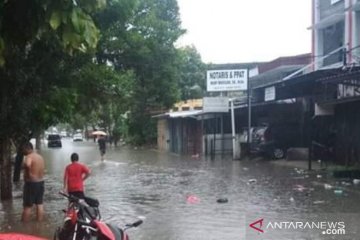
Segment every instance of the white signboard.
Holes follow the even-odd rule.
[[[316,102],[315,104],[315,116],[319,116],[334,115],[334,106],[332,105],[318,105]]]
[[[265,88],[265,93],[264,100],[266,101],[270,101],[275,100],[276,97],[275,86],[273,86],[271,87]]]
[[[247,73],[247,69],[239,69],[235,70],[213,70],[207,71],[207,91],[211,92],[220,91],[232,91],[247,90],[247,84],[248,80]]]
[[[358,83],[356,81],[358,80],[355,80],[352,85],[338,84],[338,89],[337,98],[340,99],[355,97],[356,97],[360,96],[360,87],[355,85]]]
[[[228,112],[229,110],[229,101],[228,97],[204,97],[203,100],[203,111],[206,112]]]

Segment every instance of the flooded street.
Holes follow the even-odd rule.
[[[64,168],[70,161],[70,153],[79,152],[80,160],[91,168],[92,174],[86,182],[86,195],[99,199],[102,219],[107,222],[115,223],[121,226],[143,216],[146,221],[137,229],[132,229],[128,232],[131,239],[146,240],[156,239],[161,240],[194,240],[217,239],[231,240],[242,239],[359,239],[360,232],[357,221],[360,215],[360,186],[341,180],[336,180],[324,173],[307,173],[293,168],[277,166],[269,162],[259,161],[233,161],[229,158],[212,160],[195,159],[149,150],[124,147],[108,148],[105,162],[101,162],[97,146],[94,142],[73,142],[69,140],[63,140],[63,149],[50,149],[44,146],[41,152],[47,163],[45,202],[46,222],[39,224],[34,222],[23,224],[19,222],[22,208],[22,186],[14,186],[14,200],[0,204],[0,222],[1,232],[18,232],[29,233],[51,238],[56,227],[61,225],[63,215],[61,211],[66,205],[67,201],[58,194],[62,187],[62,179]],[[249,224],[260,219],[267,221],[345,221],[346,235],[336,236],[323,235],[321,230],[282,230],[260,233],[249,227]],[[228,198],[228,203],[217,203],[218,198]],[[186,200],[193,195],[198,201],[191,203]],[[330,184],[333,188],[325,189],[324,183]]]

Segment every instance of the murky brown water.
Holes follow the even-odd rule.
[[[41,152],[47,161],[47,172],[45,202],[46,220],[43,224],[34,222],[23,224],[19,221],[22,208],[22,186],[14,186],[14,200],[0,204],[0,231],[5,232],[16,231],[51,238],[55,229],[62,221],[62,210],[66,205],[66,200],[57,194],[62,187],[62,176],[64,168],[70,161],[69,157],[72,152],[78,152],[82,161],[92,168],[92,174],[86,183],[86,194],[100,200],[100,208],[103,220],[122,225],[135,220],[139,217],[146,217],[145,222],[137,229],[128,230],[131,239],[152,240],[196,240],[221,239],[225,240],[248,239],[360,239],[360,231],[357,220],[360,216],[360,187],[339,182],[324,174],[319,179],[316,173],[307,174],[296,171],[292,168],[276,166],[267,162],[251,161],[233,161],[229,159],[216,160],[194,159],[142,149],[131,149],[126,147],[109,148],[105,162],[101,162],[96,144],[92,142],[73,143],[69,140],[63,140],[63,149],[49,149],[45,146]],[[259,233],[249,227],[250,223],[262,218],[266,221],[344,221],[346,225],[346,235],[323,235],[320,230],[281,230]],[[323,183],[334,184],[344,191],[340,194],[335,194],[334,189],[326,190]],[[194,204],[188,203],[186,198],[191,195],[196,196],[200,201]],[[228,203],[217,203],[217,198],[228,198]]]

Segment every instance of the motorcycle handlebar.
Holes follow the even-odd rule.
[[[135,227],[137,227],[143,223],[143,220],[139,219],[141,220],[139,220],[135,222],[130,224],[126,224],[124,230]]]
[[[59,191],[59,194],[67,198],[71,201],[79,202],[80,199],[74,196],[70,195],[67,194],[61,191]]]
[[[132,224],[132,227],[137,227],[143,223],[143,220],[139,220],[137,221]]]

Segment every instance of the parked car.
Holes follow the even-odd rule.
[[[62,145],[61,138],[59,134],[49,134],[47,138],[48,141],[47,146],[50,147],[60,147],[61,149]]]
[[[267,128],[267,126],[257,126],[259,127],[254,127],[252,133],[252,137],[251,141],[250,148],[251,153],[259,153],[261,152],[260,145],[263,141],[264,143],[264,133]]]
[[[264,154],[269,157],[277,159],[281,159],[286,157],[286,153],[289,147],[296,147],[300,146],[301,140],[301,134],[300,130],[299,125],[295,124],[279,124],[277,125],[271,125],[257,128],[254,132],[253,137],[252,149],[257,152]]]
[[[73,140],[74,142],[79,141],[83,141],[83,137],[81,133],[77,133],[73,135]]]
[[[60,137],[67,137],[67,132],[65,131],[61,131],[60,135],[62,136]]]

